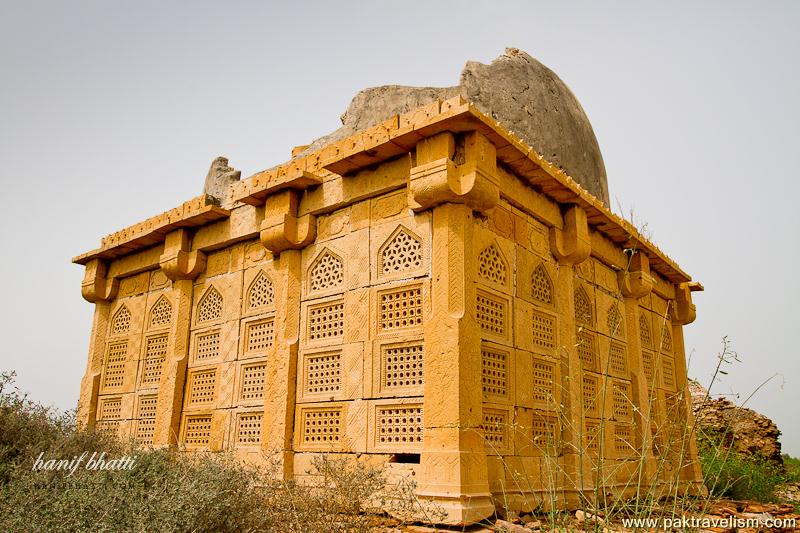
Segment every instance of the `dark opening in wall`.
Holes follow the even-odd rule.
[[[420,454],[398,453],[399,454],[394,454],[390,457],[389,462],[391,463],[414,464],[420,464]]]

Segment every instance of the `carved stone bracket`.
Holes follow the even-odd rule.
[[[692,323],[696,317],[696,307],[692,302],[691,294],[692,284],[687,282],[676,285],[675,293],[676,295],[675,304],[672,308],[673,321],[681,325],[686,325]]]
[[[168,278],[174,281],[184,279],[194,279],[205,269],[206,257],[204,253],[200,251],[191,251],[191,239],[187,229],[179,229],[167,234],[164,245],[164,250],[159,260],[160,266],[163,271]]]
[[[591,253],[591,243],[586,212],[578,206],[572,204],[564,215],[564,229],[559,229],[554,227],[550,227],[550,244],[552,253],[560,263],[569,264],[579,264],[588,258]]]
[[[289,189],[267,197],[265,204],[265,216],[261,226],[260,237],[262,244],[275,255],[285,250],[294,249],[301,249],[313,242],[316,237],[316,216],[309,214],[297,217],[300,191]]]
[[[617,272],[622,294],[626,297],[635,298],[640,298],[645,296],[651,292],[654,283],[654,279],[650,271],[649,259],[642,251],[634,251],[627,270]]]
[[[118,278],[107,278],[107,264],[99,258],[95,258],[86,263],[85,268],[85,275],[83,280],[81,289],[83,298],[92,303],[112,300],[116,295],[118,287]]]
[[[413,208],[418,211],[428,209],[436,205],[448,202],[465,204],[474,210],[484,213],[489,212],[499,201],[499,188],[497,174],[495,147],[485,136],[477,132],[467,133],[464,138],[463,153],[463,163],[460,154],[456,158],[456,146],[454,134],[448,132],[444,132],[418,142],[416,150],[416,165],[410,170],[409,187]]]

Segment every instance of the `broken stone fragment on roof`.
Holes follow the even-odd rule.
[[[601,153],[590,122],[579,102],[564,82],[551,70],[526,53],[515,48],[507,48],[505,53],[487,65],[473,61],[466,63],[458,86],[441,88],[389,85],[361,90],[352,100],[347,110],[341,117],[343,126],[334,132],[315,141],[302,154],[308,153],[377,124],[396,114],[404,113],[438,100],[444,100],[459,95],[470,101],[481,111],[501,123],[547,160],[556,165],[605,204],[609,204],[606,172]]]
[[[210,197],[217,206],[225,203],[231,183],[240,180],[241,172],[229,166],[227,157],[216,157],[212,162],[205,180],[203,192]]]

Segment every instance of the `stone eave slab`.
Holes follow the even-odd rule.
[[[689,282],[692,278],[660,249],[648,240],[629,222],[611,212],[604,204],[559,168],[548,161],[500,123],[487,116],[460,96],[446,101],[437,101],[405,114],[396,115],[379,124],[340,141],[334,142],[315,152],[254,175],[234,185],[234,200],[253,205],[262,205],[269,194],[288,188],[302,189],[322,182],[320,175],[326,171],[345,176],[411,151],[420,140],[444,131],[458,132],[477,131],[489,138],[496,148],[498,163],[506,166],[557,202],[575,204],[585,209],[590,224],[619,246],[643,250],[650,260],[651,267],[673,283]]]
[[[114,259],[163,242],[167,234],[175,229],[197,227],[230,217],[230,211],[213,204],[206,195],[202,195],[185,202],[177,207],[111,234],[102,239],[100,248],[82,254],[73,258],[71,262],[83,265],[94,259]]]

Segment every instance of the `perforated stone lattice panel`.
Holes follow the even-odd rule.
[[[309,279],[309,288],[311,292],[329,290],[341,287],[344,283],[344,268],[342,260],[327,250],[325,250],[319,258],[315,261],[310,270]]]
[[[214,287],[210,287],[199,301],[197,312],[197,322],[200,323],[216,320],[222,317],[223,303],[223,298],[220,292]]]
[[[303,392],[308,395],[321,394],[333,395],[339,392],[342,382],[341,351],[307,355],[304,358],[303,381]]]
[[[594,371],[598,370],[596,341],[595,337],[592,333],[585,331],[579,331],[577,334],[577,351],[584,370],[590,370]]]
[[[557,396],[555,374],[555,363],[538,358],[534,358],[532,362],[532,373],[533,391],[532,396],[534,401],[543,404],[553,405],[556,400]]]
[[[654,379],[654,373],[655,369],[654,360],[654,355],[651,351],[643,350],[642,353],[642,369],[646,379],[647,379],[647,386],[650,387],[652,386]]]
[[[187,446],[208,446],[211,435],[211,427],[212,419],[211,415],[190,415],[186,417],[183,441]]]
[[[488,282],[503,286],[506,286],[508,281],[508,267],[505,260],[496,246],[492,244],[481,252],[478,258],[478,268],[479,276]]]
[[[379,262],[378,267],[379,275],[383,276],[387,276],[406,271],[415,270],[419,269],[423,263],[423,252],[422,243],[420,239],[409,231],[402,227],[400,227],[381,248],[379,252]]]
[[[647,317],[640,313],[639,320],[639,331],[640,341],[643,346],[652,348],[653,345],[651,332]]]
[[[510,356],[508,352],[485,346],[481,347],[482,365],[482,384],[484,396],[507,398],[509,393],[508,386],[508,364]]]
[[[146,386],[158,385],[160,382],[163,364],[167,354],[168,340],[168,334],[154,336],[148,337],[146,341],[145,357],[142,372],[141,385]]]
[[[301,411],[301,445],[312,447],[335,447],[340,443],[342,431],[341,425],[342,419],[342,407],[319,407],[317,408],[306,408]]]
[[[157,328],[166,326],[170,324],[172,317],[172,305],[166,297],[162,296],[156,302],[151,309],[149,324],[151,328]]]
[[[582,394],[584,414],[593,417],[598,416],[598,404],[597,402],[599,390],[598,378],[596,376],[584,374],[582,378]]]
[[[253,322],[248,322],[245,327],[245,347],[247,353],[263,353],[269,350],[274,345],[274,319],[270,318]]]
[[[117,420],[121,418],[122,399],[118,397],[114,398],[107,398],[102,400],[100,405],[98,418],[102,420]]]
[[[555,317],[545,313],[534,311],[532,315],[533,342],[535,347],[547,350],[553,349],[556,345],[556,339],[555,335],[556,327],[556,321]]]
[[[617,423],[613,427],[613,436],[614,450],[617,457],[628,457],[636,454],[636,447],[633,438],[633,429],[630,425]]]
[[[386,449],[420,449],[423,441],[423,409],[421,405],[389,405],[376,407],[376,446]]]
[[[619,305],[615,303],[609,309],[607,316],[607,326],[610,335],[618,337],[624,337],[625,333],[624,323],[624,319],[620,310]]]
[[[143,445],[147,445],[152,444],[155,430],[156,413],[157,405],[157,395],[140,396],[137,409],[138,417],[135,439],[138,444]]]
[[[240,399],[244,401],[263,400],[264,394],[266,367],[266,363],[260,363],[242,367],[242,375],[240,391]]]
[[[674,390],[676,385],[674,363],[673,357],[665,355],[662,355],[662,375],[664,386],[670,390]]]
[[[627,354],[626,348],[623,344],[616,342],[612,342],[610,346],[609,361],[609,366],[612,373],[621,376],[627,376],[628,371]]]
[[[248,445],[259,444],[261,441],[261,435],[263,416],[263,412],[254,412],[252,413],[239,413],[237,421],[237,443],[243,445]]]
[[[593,323],[593,316],[591,300],[582,286],[575,290],[574,299],[575,318],[577,323],[582,325],[591,326]]]
[[[344,303],[341,299],[336,301],[308,306],[307,337],[309,341],[322,341],[340,338],[344,335]]]
[[[486,334],[501,337],[506,337],[507,333],[507,304],[506,300],[495,296],[483,291],[478,291],[477,295],[476,316],[477,323],[482,331]]]
[[[424,381],[423,352],[423,343],[418,341],[404,343],[384,345],[381,348],[381,390],[390,390],[418,387],[422,386]]]
[[[549,305],[553,305],[553,287],[552,282],[543,265],[539,264],[534,270],[531,277],[531,295],[533,299],[541,303]]]
[[[274,287],[272,282],[262,270],[252,282],[247,292],[246,300],[248,310],[267,308],[274,304]]]
[[[508,446],[508,436],[509,423],[507,411],[483,407],[483,421],[480,427],[482,429],[485,446],[490,453],[496,453],[504,451]]]
[[[190,374],[189,385],[188,404],[194,405],[210,403],[215,400],[216,390],[216,384],[217,372],[215,368],[211,370],[195,371]]]
[[[198,334],[195,341],[195,361],[204,361],[214,359],[219,356],[220,344],[220,330],[215,330],[206,333]]]
[[[671,325],[668,321],[663,325],[662,329],[661,350],[665,352],[671,353],[673,349],[672,335],[671,330]]]
[[[379,305],[378,328],[379,332],[398,330],[420,327],[423,325],[423,311],[422,290],[421,286],[414,286],[395,289],[379,293]]]
[[[107,352],[105,372],[103,383],[104,388],[117,388],[122,386],[124,382],[125,369],[125,365],[127,357],[128,345],[128,340],[114,342],[109,344]]]
[[[632,404],[631,385],[626,382],[615,381],[612,385],[612,405],[614,417],[617,419],[626,420],[630,418],[632,414]]]
[[[597,422],[586,422],[584,425],[584,440],[586,451],[594,455],[599,454],[601,433],[600,430],[600,424]]]
[[[112,318],[110,330],[111,335],[118,335],[127,333],[130,328],[132,317],[131,313],[127,306],[123,305],[115,314],[113,318]]]
[[[557,453],[560,437],[558,430],[557,418],[555,414],[538,412],[534,412],[531,424],[531,442],[533,446],[539,453],[548,455]]]

